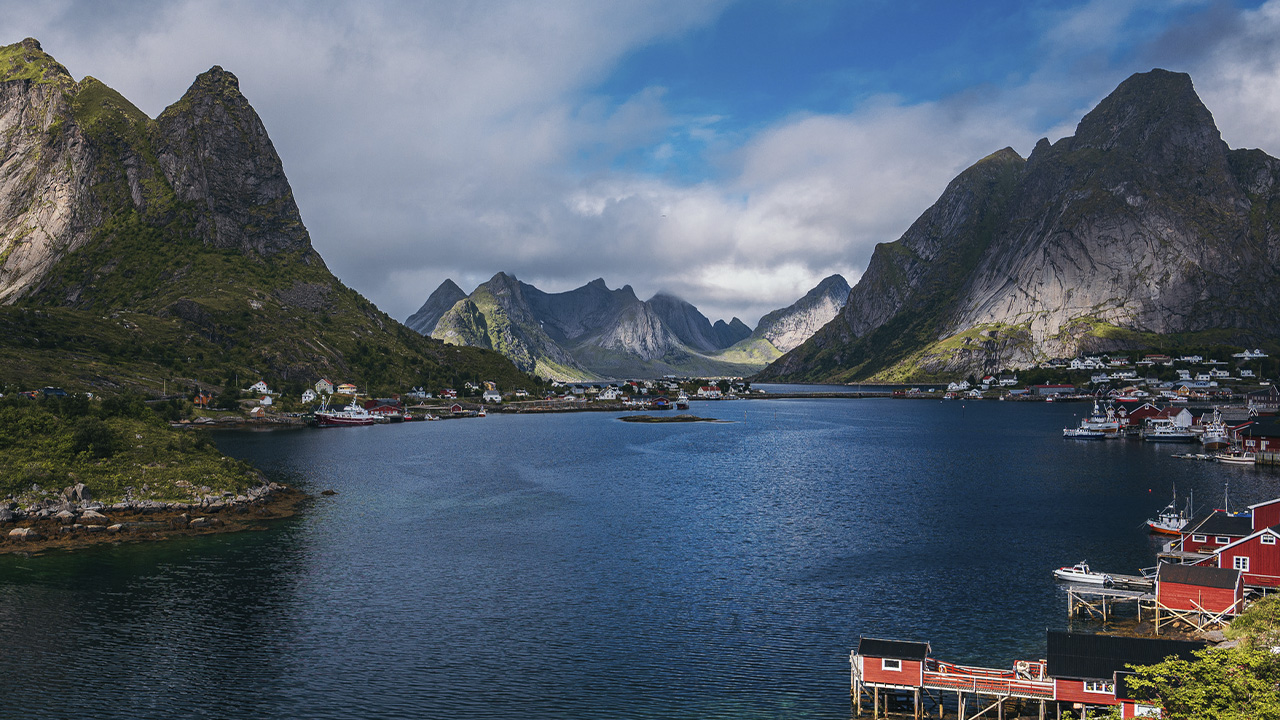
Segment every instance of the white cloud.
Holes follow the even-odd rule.
[[[397,317],[407,317],[447,275],[467,290],[502,269],[550,291],[569,289],[600,275],[614,287],[631,283],[642,298],[663,289],[685,297],[713,318],[738,315],[748,322],[795,299],[833,271],[855,282],[875,243],[895,240],[965,166],[1009,144],[1025,156],[1037,137],[1069,134],[1079,116],[1133,70],[1148,69],[1106,60],[1133,16],[1151,3],[1094,1],[1045,21],[1042,65],[1019,70],[1026,79],[1006,89],[982,87],[936,101],[909,103],[893,97],[871,98],[845,114],[795,114],[749,135],[722,132],[723,117],[673,117],[664,87],[649,87],[620,103],[589,93],[629,52],[711,23],[729,0],[570,0],[554,3],[291,2],[274,4],[227,0],[117,4],[67,0],[47,0],[4,7],[11,32],[35,36],[76,75],[96,75],[153,115],[181,95],[195,75],[216,63],[235,73],[277,145],[315,245],[338,276]],[[1274,0],[1255,12],[1230,14],[1187,64],[1200,91],[1232,144],[1280,148],[1280,127],[1270,122],[1280,110],[1280,8]],[[636,153],[663,170],[690,151],[702,150],[722,173],[716,179],[688,185],[651,172],[617,170],[617,157]],[[1182,41],[1170,44],[1177,58],[1190,58]]]

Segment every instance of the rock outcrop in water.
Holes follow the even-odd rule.
[[[1279,334],[1280,162],[1259,151],[1228,149],[1186,74],[1155,70],[1132,76],[1081,120],[1075,135],[1051,144],[1042,139],[1026,161],[1007,147],[964,171],[898,241],[878,246],[842,313],[807,341],[758,375],[762,379],[843,381],[868,378],[889,380],[996,371],[1081,352],[1176,348],[1211,342],[1273,348]]]

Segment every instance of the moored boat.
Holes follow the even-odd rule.
[[[330,410],[326,407],[314,412],[315,423],[317,427],[360,426],[373,424],[379,420],[374,414],[370,413],[353,400],[350,404],[341,410]]]
[[[1081,428],[1065,428],[1063,431],[1064,438],[1069,438],[1085,440],[1102,440],[1107,439],[1108,435],[1104,431]]]
[[[1092,571],[1084,560],[1072,566],[1064,566],[1053,571],[1054,576],[1060,580],[1071,582],[1104,585],[1110,585],[1114,583],[1113,578],[1109,575]]]
[[[1155,518],[1147,521],[1149,532],[1157,534],[1178,535],[1189,521],[1191,516],[1192,502],[1189,496],[1185,510],[1179,511],[1177,507],[1176,488],[1173,499]]]
[[[1232,453],[1219,454],[1215,456],[1215,460],[1220,463],[1239,465],[1256,465],[1256,455],[1252,452],[1243,452],[1237,451]]]
[[[1197,438],[1196,434],[1189,430],[1179,428],[1171,420],[1163,418],[1153,418],[1148,421],[1148,426],[1142,437],[1147,442],[1164,442],[1187,443],[1195,442]]]
[[[1206,450],[1216,450],[1228,448],[1231,442],[1229,428],[1222,420],[1220,411],[1215,408],[1211,421],[1205,424],[1201,437],[1201,443]]]

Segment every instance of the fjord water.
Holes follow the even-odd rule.
[[[931,641],[937,657],[1005,667],[1015,659],[1043,657],[1045,628],[1066,628],[1065,597],[1049,570],[1085,558],[1100,569],[1129,573],[1152,563],[1155,545],[1140,524],[1167,502],[1173,481],[1205,507],[1220,506],[1224,479],[1235,507],[1280,493],[1273,472],[1171,459],[1172,446],[1064,441],[1059,432],[1088,407],[1080,404],[802,399],[695,403],[694,413],[732,422],[648,425],[619,422],[615,413],[518,416],[360,428],[221,433],[220,447],[318,496],[301,514],[260,531],[0,560],[0,624],[6,637],[0,679],[7,706],[29,717],[399,718],[848,718],[848,654],[860,635]]]

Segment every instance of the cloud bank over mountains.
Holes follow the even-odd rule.
[[[336,274],[396,317],[406,317],[448,276],[468,291],[501,269],[554,293],[602,276],[613,285],[631,284],[643,298],[664,289],[694,303],[711,318],[739,316],[752,325],[760,314],[791,301],[836,271],[855,282],[876,243],[895,240],[962,168],[1007,145],[1025,156],[1039,137],[1071,134],[1076,119],[1125,76],[1155,66],[1189,72],[1231,146],[1280,150],[1280,0],[1248,6],[1200,3],[1084,2],[1063,10],[1019,10],[1017,31],[1034,61],[989,69],[978,82],[964,82],[966,56],[931,72],[960,75],[956,89],[939,94],[909,88],[852,93],[836,110],[788,104],[757,118],[698,111],[687,87],[646,84],[623,96],[603,89],[617,68],[634,54],[695,42],[743,6],[723,0],[661,0],[461,3],[187,2],[100,3],[82,0],[4,3],[10,42],[33,35],[78,78],[93,74],[155,116],[200,73],[216,63],[235,73],[276,144],[316,247]],[[831,67],[832,94],[877,67]]]

